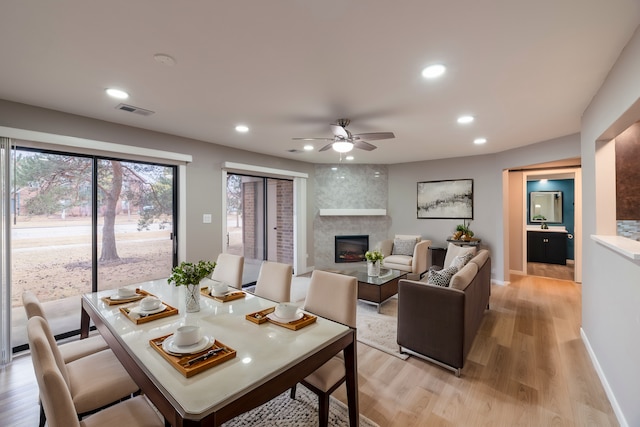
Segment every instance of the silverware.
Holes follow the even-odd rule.
[[[189,360],[186,362],[182,364],[187,367],[197,362],[203,361],[213,356],[222,351],[226,350],[226,347],[217,347],[217,348],[209,350],[204,354]]]

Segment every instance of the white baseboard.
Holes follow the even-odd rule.
[[[605,376],[595,354],[583,329],[584,328],[580,328],[580,334],[583,342],[586,348],[592,363],[604,388],[606,394],[611,404],[617,419],[621,427],[629,427],[625,417]]]
[[[510,281],[504,281],[493,279],[491,279],[491,284],[497,285],[500,286],[506,286],[510,285]]]

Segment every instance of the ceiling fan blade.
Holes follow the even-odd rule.
[[[393,132],[374,132],[370,133],[366,133],[354,134],[353,136],[354,138],[372,140],[392,139],[396,137],[395,136]]]
[[[307,138],[295,137],[291,139],[293,140],[312,141],[334,141],[334,138]]]
[[[328,150],[332,148],[333,143],[331,143],[323,147],[318,150],[320,152]]]
[[[371,151],[376,149],[377,147],[364,141],[355,141],[354,144],[355,148],[362,149],[367,151]]]
[[[336,124],[331,124],[331,129],[333,133],[335,136],[340,137],[344,139],[348,139],[349,135],[345,128],[341,126]]]

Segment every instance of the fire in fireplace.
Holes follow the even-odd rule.
[[[365,261],[365,253],[368,249],[369,245],[369,235],[350,235],[348,236],[335,236],[335,262],[337,263],[358,262]]]

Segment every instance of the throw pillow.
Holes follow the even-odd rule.
[[[394,239],[393,247],[392,251],[392,255],[400,255],[413,256],[414,248],[416,244],[416,240]]]
[[[471,253],[467,253],[457,256],[452,260],[451,266],[455,266],[458,270],[462,269],[473,257],[474,255]]]
[[[427,283],[443,287],[448,287],[451,279],[459,269],[452,266],[441,270],[429,270]]]

